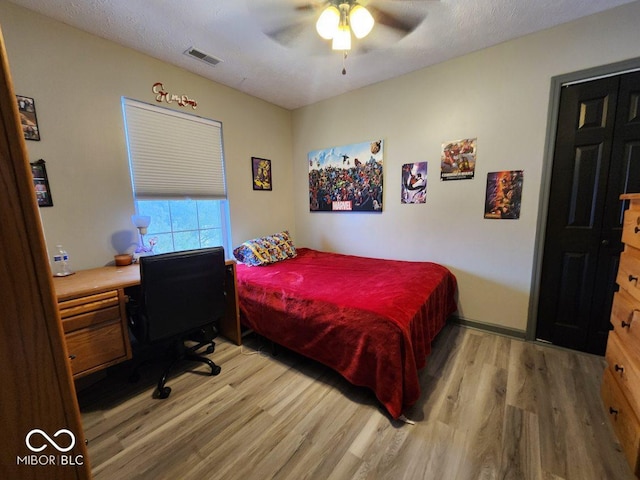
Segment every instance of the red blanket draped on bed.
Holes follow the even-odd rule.
[[[237,265],[237,282],[242,323],[270,340],[333,368],[353,384],[371,388],[393,418],[398,418],[404,409],[416,402],[420,394],[418,370],[424,367],[434,338],[444,325],[447,317],[456,310],[456,279],[448,269],[436,263],[383,260],[329,253],[300,248],[297,257],[266,266],[250,267],[241,264]]]

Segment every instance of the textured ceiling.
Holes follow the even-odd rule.
[[[378,22],[367,39],[354,40],[354,48],[345,61],[347,74],[342,76],[343,60],[341,53],[331,51],[329,43],[319,38],[314,27],[319,8],[300,8],[311,4],[319,6],[326,2],[313,0],[9,0],[16,4],[188,70],[220,83],[286,108],[292,109],[375,83],[521,36],[634,1],[632,0],[360,0],[362,4],[393,15],[401,25],[412,26],[409,34]],[[223,61],[214,67],[182,54],[191,46]]]

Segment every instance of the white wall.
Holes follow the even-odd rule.
[[[121,111],[121,96],[156,104],[151,87],[156,82],[162,82],[171,93],[185,94],[199,102],[196,110],[172,106],[178,110],[221,121],[223,125],[226,168],[231,214],[232,240],[234,246],[249,238],[287,228],[294,232],[292,199],[291,136],[291,115],[288,111],[149,57],[0,0],[0,19],[16,93],[35,98],[41,141],[27,141],[30,161],[45,158],[54,206],[40,209],[48,247],[51,252],[58,242],[68,249],[74,267],[78,269],[104,265],[112,261],[115,253],[114,238],[135,238],[135,230],[129,219],[134,210]],[[252,156],[271,159],[275,188],[270,192],[252,191],[250,160]]]
[[[293,118],[293,146],[297,243],[315,248],[374,257],[435,261],[450,267],[459,280],[459,315],[465,319],[519,331],[526,331],[535,244],[549,104],[550,81],[553,76],[640,56],[640,1],[620,8],[493,47],[295,111]],[[308,212],[307,153],[317,149],[379,139],[385,139],[384,166],[384,210],[383,214]],[[525,170],[521,217],[517,220],[484,220],[483,215],[487,173],[502,170]],[[439,181],[439,159],[442,142],[477,136],[477,169],[474,180]],[[428,160],[427,204],[423,205],[404,205],[400,204],[401,164]]]

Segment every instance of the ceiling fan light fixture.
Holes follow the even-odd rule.
[[[340,25],[338,29],[333,37],[332,48],[334,50],[346,51],[351,49],[351,32],[348,25]]]
[[[321,37],[328,40],[333,39],[338,30],[340,22],[340,13],[337,7],[330,5],[322,12],[316,23],[316,30]]]
[[[374,25],[374,19],[370,12],[364,7],[358,4],[357,4],[351,8],[349,15],[349,22],[354,35],[359,39],[363,38],[370,33]]]

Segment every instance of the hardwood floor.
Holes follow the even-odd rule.
[[[427,367],[421,372],[422,398],[405,415],[418,423],[409,425],[390,420],[369,390],[352,386],[330,369],[282,349],[277,357],[270,356],[270,345],[258,337],[246,337],[243,349],[220,339],[211,358],[223,368],[219,377],[204,376],[205,366],[186,363],[184,372],[166,382],[174,390],[166,401],[151,398],[159,370],[153,366],[142,370],[143,378],[137,385],[127,382],[128,368],[113,368],[105,379],[80,392],[79,399],[94,479],[321,479],[412,479],[463,480],[467,479],[622,480],[634,478],[614,436],[599,395],[604,359],[448,324],[436,340]]]

